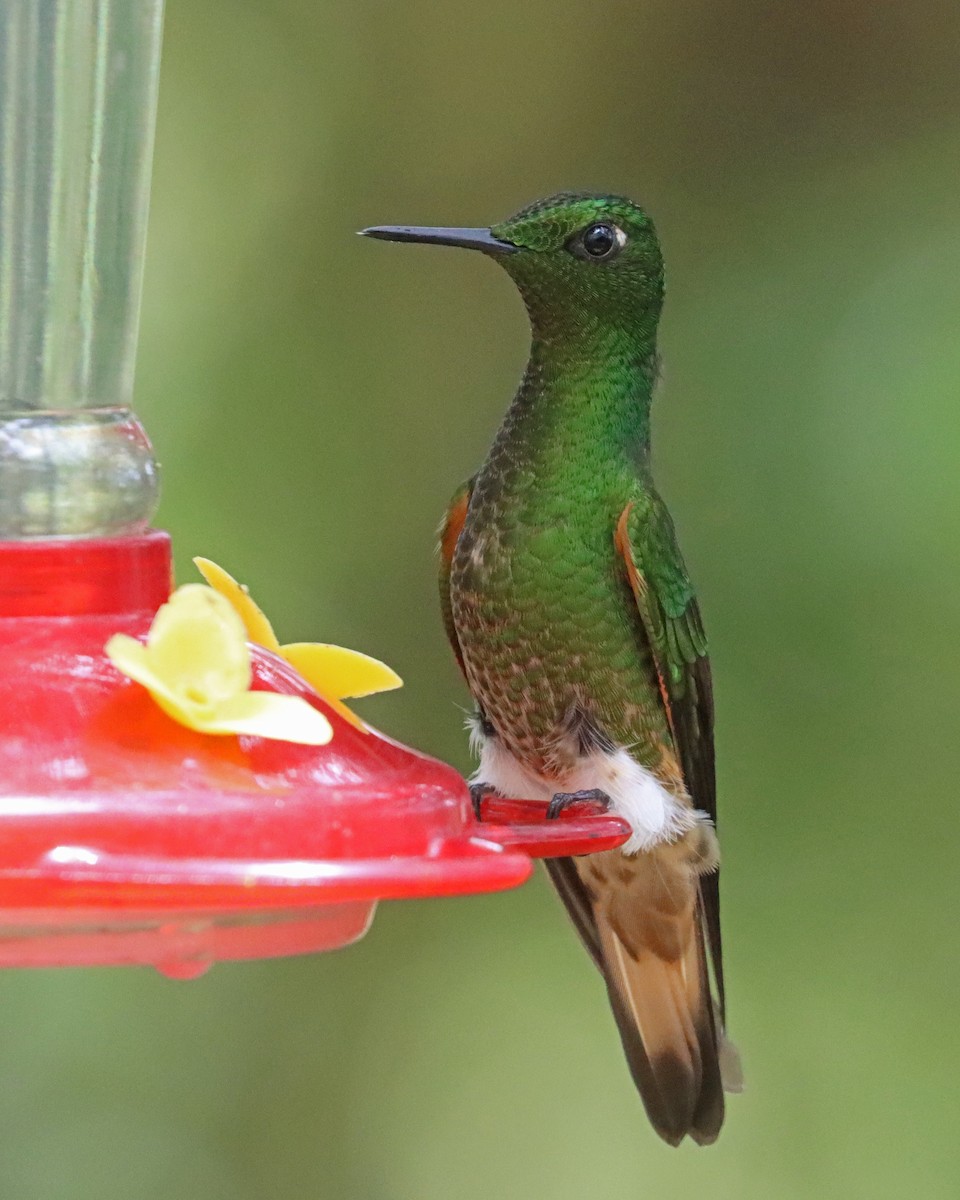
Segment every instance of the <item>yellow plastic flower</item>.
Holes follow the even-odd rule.
[[[146,687],[157,704],[173,719],[198,732],[217,735],[245,734],[309,745],[324,745],[332,738],[332,728],[327,718],[303,698],[249,689],[252,681],[251,659],[244,625],[230,604],[214,590],[197,583],[180,586],[156,614],[145,644],[125,634],[115,634],[107,643],[104,651],[119,671]]]
[[[402,686],[402,680],[393,670],[375,658],[336,645],[303,642],[281,645],[268,619],[250,595],[248,590],[214,562],[198,557],[193,560],[206,582],[229,602],[245,626],[248,639],[283,657],[345,720],[364,731],[368,728],[342,701],[349,698],[357,698]]]

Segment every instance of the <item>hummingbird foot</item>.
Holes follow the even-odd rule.
[[[547,810],[546,819],[550,820],[555,819],[568,807],[577,803],[592,801],[602,804],[605,809],[611,805],[611,798],[607,793],[597,788],[593,788],[569,793],[557,793],[552,797]]]
[[[477,782],[469,785],[469,793],[474,814],[477,821],[482,821],[481,808],[483,798],[496,790],[488,784],[483,782]]]

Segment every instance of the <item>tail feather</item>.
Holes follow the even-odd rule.
[[[629,1068],[654,1129],[673,1146],[688,1136],[701,1145],[714,1142],[724,1120],[724,1091],[740,1091],[743,1083],[735,1047],[725,1039],[721,1003],[713,998],[705,939],[710,935],[701,890],[702,882],[677,851],[666,850],[626,858],[618,850],[579,858],[546,859],[546,868],[583,941],[604,978]]]
[[[684,954],[676,960],[665,959],[646,947],[630,950],[599,911],[596,915],[609,996],[630,1070],[655,1130],[669,1143],[676,1146],[687,1134],[701,1145],[715,1141],[724,1118],[724,1099],[718,1059],[718,1042],[706,971],[706,959],[699,922]]]

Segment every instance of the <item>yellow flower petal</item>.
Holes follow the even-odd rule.
[[[175,691],[168,685],[167,681],[157,675],[147,647],[135,639],[125,634],[115,634],[106,642],[105,654],[122,673],[145,687],[153,693],[160,693],[173,703],[179,703],[180,699]]]
[[[280,646],[271,624],[263,612],[251,597],[247,588],[236,581],[233,577],[217,564],[203,557],[195,557],[193,561],[209,586],[226,599],[242,620],[249,640],[274,652],[279,652]]]
[[[215,714],[203,722],[202,731],[213,734],[227,733],[253,735],[307,745],[323,745],[329,742],[333,735],[332,727],[326,717],[302,698],[269,692],[251,691],[230,698],[218,705]]]
[[[304,642],[280,646],[280,653],[316,691],[326,698],[332,697],[337,699],[354,698],[402,687],[402,680],[394,671],[379,660],[358,652],[334,645]]]
[[[149,647],[123,634],[113,635],[105,647],[106,654],[120,671],[147,689],[155,703],[169,716],[181,724],[198,732],[232,732],[226,729],[221,731],[208,729],[225,702],[223,698],[211,701],[198,700],[178,688],[176,683],[158,674]]]
[[[120,634],[113,636],[105,646],[105,652],[117,668],[124,674],[149,690],[158,704],[173,715],[182,711],[189,715],[189,719],[182,722],[196,728],[194,714],[210,713],[216,706],[216,701],[211,703],[192,697],[156,670],[154,658],[148,647],[126,635]]]
[[[207,704],[195,702],[172,686],[168,680],[156,672],[149,647],[126,635],[116,634],[108,642],[104,650],[115,666],[125,674],[148,689],[157,705],[177,722],[198,732],[218,736],[245,734],[310,745],[324,745],[332,739],[333,730],[326,717],[301,698],[266,692],[243,691]]]
[[[248,688],[252,678],[250,656],[242,623],[228,602],[211,589],[199,584],[188,584],[178,589],[167,603],[159,609],[148,634],[147,647],[150,664],[157,677],[165,681],[168,688],[193,703],[210,704]]]

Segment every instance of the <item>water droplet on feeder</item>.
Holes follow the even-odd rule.
[[[211,943],[211,926],[208,921],[185,923],[167,923],[157,930],[159,941],[165,945],[166,954],[161,944],[161,956],[153,963],[158,971],[169,978],[183,980],[198,978],[209,970],[214,960]]]
[[[169,978],[179,980],[188,980],[198,978],[207,973],[213,964],[209,958],[197,958],[185,957],[165,959],[154,964],[157,971]]]

